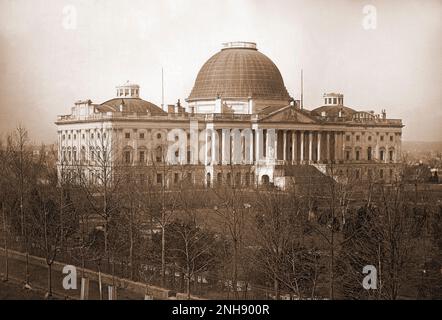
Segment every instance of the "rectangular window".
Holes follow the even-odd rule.
[[[380,137],[380,141],[384,141],[384,136],[382,134]]]
[[[392,142],[394,137],[393,136],[392,134],[390,137],[390,141]]]
[[[145,138],[145,134],[144,133],[140,133],[139,137],[141,138],[139,139],[144,139]]]
[[[180,174],[176,173],[174,175],[174,182],[176,185],[179,181],[179,175]]]
[[[382,149],[380,152],[380,160],[383,161],[384,159],[384,152]]]
[[[126,131],[125,136],[126,139],[130,139],[130,134],[131,133],[127,132]]]
[[[392,161],[393,161],[393,151],[389,151],[389,160]]]
[[[357,161],[360,160],[360,152],[358,151],[356,151],[356,159]]]
[[[380,169],[379,174],[380,178],[383,179],[384,177],[384,173],[383,169]]]
[[[346,151],[346,160],[350,160],[350,151]]]
[[[346,141],[350,141],[350,135],[346,135]]]
[[[157,184],[162,184],[162,179],[163,181],[162,176],[162,175],[163,174],[159,173],[157,175],[156,181],[157,179]]]
[[[145,161],[145,153],[144,151],[140,151],[139,154],[139,161],[140,163],[144,163]]]
[[[360,136],[358,134],[356,137],[356,141],[360,141]]]

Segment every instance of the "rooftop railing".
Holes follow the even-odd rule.
[[[212,121],[216,120],[239,121],[246,121],[257,120],[269,115],[265,114],[246,114],[224,113],[199,114],[179,113],[153,114],[143,113],[106,112],[108,113],[96,113],[88,115],[61,115],[57,117],[57,121],[86,121],[103,120],[122,119],[157,120],[161,121],[168,120],[191,120]],[[380,125],[402,125],[402,119],[350,119],[342,117],[328,117],[318,116],[318,120],[326,122],[353,123]]]

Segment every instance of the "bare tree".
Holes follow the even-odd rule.
[[[47,290],[46,298],[50,298],[53,294],[52,289],[52,267],[60,248],[62,234],[60,231],[60,226],[61,212],[57,204],[59,192],[59,187],[57,183],[57,173],[54,167],[49,164],[46,157],[45,146],[43,145],[40,150],[38,160],[34,159],[35,163],[34,165],[36,178],[31,185],[31,190],[29,194],[29,204],[30,208],[28,221],[30,225],[29,232],[38,254],[42,254],[45,258],[48,269]]]
[[[111,131],[103,127],[96,132],[97,137],[91,140],[89,147],[90,151],[90,155],[89,159],[85,159],[81,156],[73,161],[71,166],[71,170],[74,174],[74,182],[84,194],[92,210],[103,219],[104,223],[103,231],[104,237],[104,253],[107,268],[109,269],[110,263],[109,240],[108,242],[109,230],[109,223],[113,215],[119,209],[119,204],[117,195],[123,176],[121,172],[122,155],[120,153],[120,142],[115,135]]]
[[[242,251],[244,234],[246,227],[246,219],[249,215],[251,206],[249,202],[250,199],[244,191],[237,185],[232,187],[221,185],[217,188],[213,188],[212,190],[214,197],[213,203],[215,204],[213,210],[216,215],[216,221],[228,235],[232,250],[231,259],[232,264],[231,275],[231,279],[235,298],[238,299],[238,277],[240,262],[240,256]]]
[[[16,129],[7,139],[7,151],[9,154],[9,164],[15,180],[17,182],[18,190],[20,225],[23,249],[25,252],[26,261],[25,262],[25,286],[30,288],[29,277],[30,277],[29,270],[29,242],[27,228],[26,229],[27,221],[27,216],[25,207],[27,191],[27,179],[29,175],[29,171],[31,164],[31,157],[28,145],[28,133],[26,129],[20,125]]]

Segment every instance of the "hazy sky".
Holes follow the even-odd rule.
[[[161,67],[164,67],[166,103],[175,103],[179,97],[182,101],[189,95],[198,71],[205,61],[219,50],[222,42],[239,40],[257,42],[259,50],[271,58],[280,69],[289,93],[295,98],[299,97],[300,68],[304,69],[304,104],[308,109],[321,105],[323,93],[329,91],[344,92],[345,105],[358,109],[379,111],[386,107],[388,117],[404,119],[404,140],[442,140],[442,0],[415,1],[397,0],[372,1],[344,0],[287,1],[269,0],[170,0],[166,1],[58,0],[0,0],[0,132],[11,130],[20,122],[28,128],[35,141],[55,142],[56,128],[53,123],[57,114],[67,114],[76,100],[89,98],[96,102],[102,102],[115,96],[115,86],[128,80],[140,83],[142,98],[161,104]],[[377,15],[377,28],[368,30],[363,28],[364,5],[374,5]],[[66,15],[63,10],[70,5],[76,10],[76,29],[66,29]]]

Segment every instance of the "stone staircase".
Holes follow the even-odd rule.
[[[295,185],[298,187],[306,187],[311,186],[317,188],[330,186],[329,185],[336,182],[333,178],[327,175],[326,170],[326,165],[315,164],[313,165],[287,165],[276,168],[277,176],[285,183],[281,183],[281,185]]]

